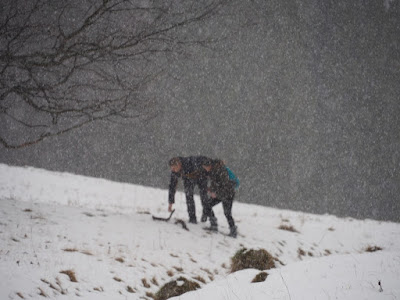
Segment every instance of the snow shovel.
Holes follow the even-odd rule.
[[[165,221],[166,222],[170,220],[172,216],[175,211],[175,209],[173,209],[170,214],[168,218],[164,218],[160,217],[152,216],[153,220],[161,221]]]

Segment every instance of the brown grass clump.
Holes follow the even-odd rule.
[[[159,284],[155,276],[149,281],[154,285],[159,286]]]
[[[257,274],[251,282],[252,283],[262,282],[266,280],[266,279],[269,274],[266,272],[259,272],[261,273]]]
[[[124,259],[120,257],[116,258],[115,259],[115,260],[121,263],[124,263]]]
[[[299,233],[299,231],[298,231],[291,225],[289,225],[283,224],[279,226],[278,229],[283,230],[289,231],[292,232]]]
[[[175,266],[173,267],[176,271],[180,272],[183,272],[183,268]]]
[[[167,273],[168,276],[171,277],[174,275],[173,271],[172,270],[168,270]]]
[[[242,248],[242,249],[238,250],[235,254],[231,259],[231,273],[241,270],[251,268],[261,270],[267,270],[275,267],[275,258],[269,253],[264,249],[260,249],[258,250]]]
[[[61,286],[58,281],[57,283],[59,286],[60,288],[57,288],[57,287],[52,284],[52,283],[45,279],[41,279],[41,281],[49,285],[49,287],[58,292],[63,293],[63,291],[64,290],[60,289],[61,287]]]
[[[154,299],[157,300],[164,300],[168,299],[172,297],[179,296],[187,292],[195,290],[199,288],[200,288],[200,286],[197,282],[191,281],[183,277],[180,277],[176,280],[174,280],[169,282],[162,286],[158,292],[154,295]]]
[[[206,280],[200,276],[197,276],[192,278],[194,279],[205,284],[206,282]]]
[[[381,247],[377,246],[368,246],[365,250],[365,252],[374,252],[383,250]]]
[[[209,269],[205,268],[200,268],[200,270],[201,270],[209,274],[209,275],[213,275],[213,274]]]
[[[298,251],[298,257],[301,258],[301,256],[305,256],[306,254],[306,253],[303,249],[299,248],[298,249],[297,253]]]
[[[150,288],[151,286],[150,285],[145,278],[141,278],[143,279],[141,280],[144,287],[146,288]]]
[[[129,293],[135,293],[135,291],[131,286],[127,286],[126,289]]]
[[[146,292],[146,296],[150,298],[154,299],[154,297],[155,297],[153,293],[149,292]]]
[[[75,248],[66,248],[64,249],[63,250],[63,251],[68,252],[75,252],[79,251]]]
[[[47,298],[49,296],[42,290],[44,289],[39,288],[39,295]]]
[[[64,274],[68,276],[71,282],[78,282],[76,278],[75,273],[73,270],[66,270],[62,271],[59,273]]]

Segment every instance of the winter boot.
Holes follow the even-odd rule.
[[[228,236],[235,238],[237,237],[237,226],[233,226],[231,227],[230,228],[230,232]]]
[[[203,223],[207,221],[207,217],[208,218],[206,214],[205,216],[204,212],[201,217],[201,222],[203,222]]]
[[[209,217],[210,221],[210,227],[205,228],[205,229],[210,231],[217,232],[218,230],[217,218],[215,217]]]

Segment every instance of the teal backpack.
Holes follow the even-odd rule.
[[[229,180],[233,182],[234,183],[235,183],[234,187],[236,188],[234,189],[238,189],[240,184],[239,180],[235,174],[234,174],[232,170],[231,170],[227,167],[225,165],[225,167],[227,171],[229,176]]]

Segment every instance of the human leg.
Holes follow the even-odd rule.
[[[207,183],[207,178],[202,178],[198,180],[198,184],[200,196],[201,201],[203,210],[202,213],[201,222],[206,222],[209,215],[211,213],[213,217],[214,214],[212,210],[212,207],[209,207],[209,198],[207,194],[207,188],[208,190]]]
[[[194,188],[194,182],[193,182],[190,180],[184,179],[184,188],[186,199],[188,215],[189,215],[189,223],[197,223],[195,207],[194,196],[193,198]]]
[[[212,209],[213,207],[214,206],[221,202],[221,200],[214,198],[209,198],[206,208],[206,214],[209,218],[210,222],[210,230],[214,231],[218,231],[218,226],[217,219],[214,214]]]
[[[229,225],[230,231],[230,236],[235,237],[237,236],[237,226],[235,226],[235,224],[234,220],[232,216],[232,207],[233,201],[231,200],[227,200],[222,202],[224,213],[225,216]]]

